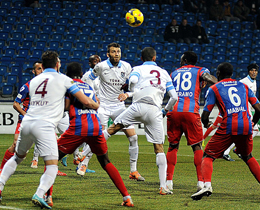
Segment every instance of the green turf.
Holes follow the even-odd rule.
[[[259,191],[260,187],[244,162],[238,158],[235,154],[231,153],[232,157],[237,161],[231,162],[223,160],[216,160],[214,163],[214,169],[212,179],[213,193],[211,197],[204,198],[200,201],[193,201],[190,197],[196,190],[196,172],[193,163],[193,154],[191,148],[186,145],[185,139],[182,139],[178,155],[178,161],[174,176],[174,186],[173,195],[163,196],[159,195],[159,186],[158,171],[155,161],[155,157],[152,144],[147,143],[144,136],[139,136],[139,154],[138,171],[146,178],[145,182],[137,182],[128,178],[129,170],[128,142],[125,136],[114,136],[108,140],[109,156],[111,161],[118,169],[132,198],[135,205],[134,209],[146,210],[153,209],[159,210],[170,209],[190,209],[194,210],[205,209],[209,210],[232,209],[236,210],[253,209],[260,209]],[[65,177],[57,177],[55,182],[53,198],[54,204],[53,209],[64,209],[68,210],[83,209],[122,209],[127,207],[120,206],[122,199],[121,195],[107,175],[99,165],[95,156],[90,160],[89,167],[97,172],[92,174],[87,174],[83,177],[78,176],[75,172],[75,167],[72,162],[72,154],[68,158],[68,168],[60,165],[59,169],[69,175]],[[0,208],[11,209],[14,207],[21,209],[39,209],[32,205],[31,198],[35,192],[44,168],[41,158],[38,169],[34,169],[30,168],[32,157],[32,150],[30,150],[28,156],[18,167],[15,173],[8,181],[2,194],[3,198]],[[1,161],[6,150],[11,144],[13,140],[13,135],[0,135],[0,159]],[[254,139],[254,147],[253,154],[259,162],[260,160],[260,137]],[[168,144],[166,139],[165,148],[166,153]]]

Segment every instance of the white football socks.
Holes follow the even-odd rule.
[[[156,156],[156,163],[158,168],[160,184],[160,187],[164,187],[162,188],[166,189],[166,176],[167,166],[167,162],[165,153],[157,153]]]
[[[53,184],[55,180],[58,170],[58,166],[56,165],[47,165],[46,168],[46,170],[42,176],[41,175],[40,183],[37,189],[36,194],[41,198],[43,198],[44,195],[49,189]]]
[[[128,137],[129,143],[129,147],[130,163],[130,172],[138,171],[137,170],[137,162],[139,149],[138,144],[138,139],[137,135],[133,135],[133,136]]]

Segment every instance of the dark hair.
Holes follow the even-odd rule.
[[[43,53],[41,58],[42,60],[42,65],[44,69],[49,68],[55,68],[56,65],[58,61],[58,56],[57,52],[53,51],[47,51]]]
[[[250,64],[247,66],[248,72],[252,69],[254,69],[258,70],[259,68],[259,66],[255,63],[251,63],[253,64]]]
[[[101,60],[100,56],[96,55],[91,55],[89,58],[89,62],[93,61],[95,59],[100,59]]]
[[[120,48],[122,47],[117,43],[113,42],[114,43],[110,43],[107,47],[107,52],[109,53],[111,47]]]
[[[155,55],[156,57],[156,52],[154,48],[150,47],[146,47],[142,50],[141,54],[143,61],[152,61],[152,59]]]
[[[220,73],[220,75],[225,77],[226,76],[231,77],[233,73],[233,68],[232,64],[231,64],[227,62],[222,62],[224,63],[219,64],[217,68],[217,69]]]
[[[198,57],[196,53],[192,51],[187,51],[183,53],[183,58],[181,59],[186,60],[187,60],[187,63],[193,65],[195,65],[197,62]]]
[[[77,77],[81,77],[82,75],[82,68],[80,64],[81,63],[76,62],[72,62],[68,64],[67,67],[67,71],[66,75],[71,78]]]
[[[35,61],[33,64],[33,71],[36,67],[36,63],[42,64],[42,61]]]

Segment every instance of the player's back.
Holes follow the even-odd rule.
[[[69,97],[71,102],[70,103],[69,118],[70,116],[70,126],[68,130],[67,129],[67,133],[72,135],[87,136],[94,136],[101,135],[102,133],[102,127],[100,121],[100,120],[97,115],[97,111],[93,109],[87,108],[79,101],[74,96],[70,94]],[[90,98],[96,102],[95,94],[91,86],[85,83],[79,79],[73,79],[78,88],[88,97]]]
[[[217,104],[221,114],[223,116],[223,120],[219,129],[218,128],[218,133],[226,134],[227,133],[235,135],[244,135],[251,134],[252,130],[251,118],[249,113],[248,106],[248,101],[251,100],[254,104],[257,100],[253,92],[249,89],[247,85],[233,79],[225,79],[212,86],[211,88],[214,92],[217,100]]]
[[[167,88],[170,86],[172,86],[172,82],[170,77],[167,71],[163,69],[158,66],[153,62],[149,62],[149,64],[145,65],[146,63],[142,64],[144,65],[134,67],[132,72],[130,76],[137,76],[138,78],[138,82],[135,86],[135,92],[133,98],[133,102],[139,102],[156,105],[156,106],[161,107],[162,101]]]
[[[176,89],[176,91],[178,95],[178,101],[174,107],[174,110],[180,112],[186,112],[199,113],[199,98],[201,90],[201,88],[200,84],[201,78],[204,73],[210,73],[209,70],[203,67],[200,67],[192,65],[185,65],[175,70],[171,75],[173,82],[173,84]]]
[[[73,81],[65,75],[57,73],[53,68],[49,72],[48,69],[41,74],[31,80],[29,88],[30,100],[30,107],[24,119],[29,120],[43,120],[48,121],[52,123],[56,126],[60,119],[62,118],[64,110],[64,96],[67,90],[73,85]]]

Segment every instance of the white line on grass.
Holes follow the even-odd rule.
[[[17,210],[24,210],[22,209],[13,207],[1,206],[0,205],[0,209],[4,209]]]

